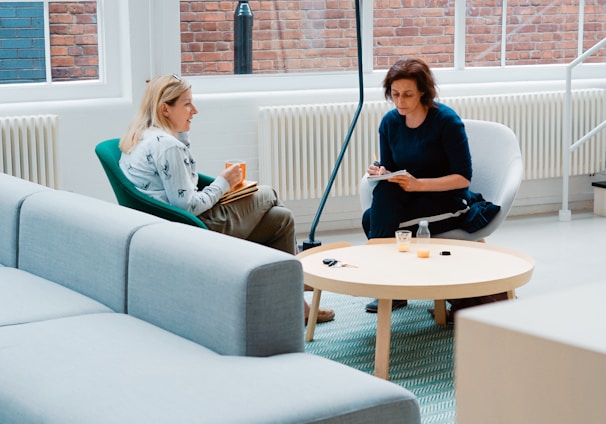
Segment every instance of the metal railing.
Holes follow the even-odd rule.
[[[562,199],[562,208],[559,212],[559,217],[560,221],[570,221],[571,217],[571,212],[568,205],[569,197],[569,188],[570,168],[571,154],[596,134],[606,127],[606,120],[572,144],[572,128],[571,124],[572,108],[571,92],[572,90],[572,72],[573,68],[582,63],[588,57],[592,55],[601,48],[606,45],[606,37],[589,49],[566,66],[566,88],[564,102],[563,131],[563,176]]]

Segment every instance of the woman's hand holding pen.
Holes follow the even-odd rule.
[[[377,175],[384,174],[388,172],[383,166],[379,165],[378,166],[376,162],[368,166],[367,173],[370,175]]]
[[[374,156],[374,160],[372,164],[368,166],[367,173],[370,175],[380,175],[384,174],[388,172],[380,163],[377,158],[376,155],[372,155]]]
[[[417,179],[409,173],[407,173],[394,176],[386,181],[398,184],[404,191],[422,191],[422,181]],[[383,167],[374,154],[374,162],[368,168],[367,173],[370,175],[380,175],[384,174],[389,173],[384,166]]]

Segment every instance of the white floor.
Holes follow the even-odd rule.
[[[531,281],[516,291],[518,297],[531,296],[579,284],[602,281],[606,283],[606,217],[594,215],[592,211],[586,212],[573,212],[571,221],[565,222],[559,221],[558,214],[519,216],[508,218],[502,226],[486,240],[486,242],[511,248],[525,253],[535,258],[536,266]],[[316,232],[315,241],[324,245],[339,241],[346,241],[353,244],[362,244],[366,242],[365,234],[360,230],[344,231]],[[308,234],[299,234],[298,243],[308,239]]]

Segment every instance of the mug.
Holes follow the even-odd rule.
[[[225,168],[229,168],[233,165],[238,164],[240,167],[242,171],[242,178],[240,182],[238,183],[241,184],[246,178],[246,162],[242,160],[227,160],[225,164]]]

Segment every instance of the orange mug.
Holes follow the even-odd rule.
[[[240,182],[238,183],[241,184],[246,178],[246,162],[242,160],[227,160],[225,164],[225,168],[229,168],[233,165],[238,164],[240,167],[242,171],[242,178]]]

